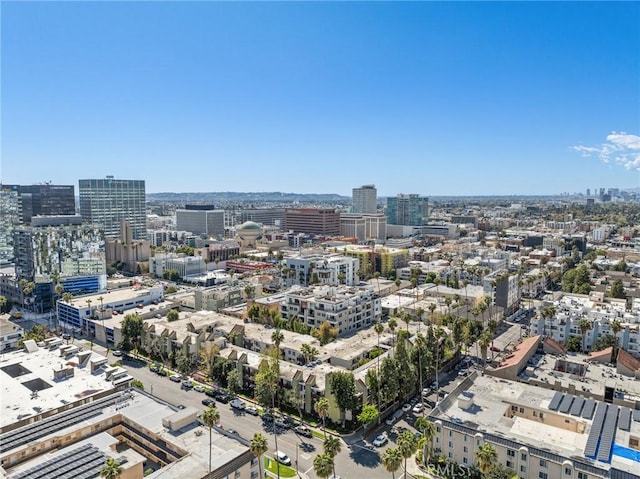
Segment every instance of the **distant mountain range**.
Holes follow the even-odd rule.
[[[229,203],[264,202],[287,203],[292,202],[311,203],[315,202],[322,203],[351,202],[351,197],[343,196],[336,194],[308,194],[276,192],[208,192],[180,193],[165,192],[161,193],[147,193],[147,201],[154,202],[189,203]]]

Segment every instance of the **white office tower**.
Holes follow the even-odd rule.
[[[352,213],[369,214],[375,214],[377,210],[377,191],[375,185],[364,185],[358,188],[353,188],[352,193]]]

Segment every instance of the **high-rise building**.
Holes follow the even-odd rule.
[[[330,236],[336,236],[340,234],[340,213],[331,208],[287,208],[285,212],[285,230],[297,233],[303,233]]]
[[[387,220],[388,224],[396,225],[415,226],[421,226],[427,223],[428,215],[428,198],[419,196],[418,194],[399,194],[395,197],[391,197],[387,198]]]
[[[104,179],[91,179],[79,180],[80,212],[85,222],[98,225],[103,228],[106,237],[120,237],[120,220],[124,218],[131,227],[133,240],[146,239],[145,188],[145,180],[124,180],[116,179],[112,176],[108,176]]]
[[[5,186],[17,192],[21,202],[22,223],[27,224],[31,223],[32,217],[39,216],[48,216],[75,215],[76,211],[74,185],[68,185],[35,184],[37,185],[7,185]]]
[[[14,257],[13,244],[13,231],[21,222],[21,212],[19,196],[16,188],[10,186],[0,185],[0,266],[5,266],[12,263]]]
[[[352,213],[367,214],[375,214],[377,210],[377,191],[375,185],[364,185],[360,187],[352,189]]]
[[[189,204],[186,209],[180,209],[176,211],[176,227],[178,231],[187,231],[196,235],[217,236],[224,236],[224,210],[216,210],[212,208],[206,210],[200,209],[188,208]]]

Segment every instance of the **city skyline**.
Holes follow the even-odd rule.
[[[380,198],[408,192],[427,196],[548,195],[599,187],[636,188],[640,185],[640,90],[638,3],[234,3],[79,3],[2,2],[2,183],[16,184],[52,183],[77,185],[80,178],[137,178],[146,180],[147,192],[277,191],[303,193],[335,193],[346,196],[358,185],[376,184]]]

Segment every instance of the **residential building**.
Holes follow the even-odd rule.
[[[317,284],[334,284],[332,285],[344,284],[348,286],[356,286],[359,282],[360,261],[356,258],[339,255],[305,255],[303,256],[291,257],[283,260],[282,276],[284,283],[288,286],[297,285],[304,286],[308,286],[312,283]]]
[[[387,222],[392,225],[421,226],[427,224],[428,214],[428,198],[419,196],[418,194],[398,194],[396,197],[387,197]]]
[[[235,436],[215,425],[211,431],[197,419],[199,409],[192,407],[179,409],[143,391],[130,387],[131,377],[121,367],[107,367],[107,358],[73,345],[64,345],[61,338],[51,338],[42,349],[33,342],[23,351],[11,353],[2,359],[10,359],[0,373],[4,404],[11,408],[11,413],[3,413],[0,439],[4,445],[0,454],[3,472],[16,479],[43,477],[52,479],[98,477],[107,458],[114,459],[123,468],[119,476],[123,479],[160,478],[166,479],[228,477],[257,478],[258,464],[250,450],[248,441]],[[154,464],[153,473],[144,472],[145,464]],[[34,406],[39,414],[32,414]]]
[[[176,212],[176,229],[182,231],[188,231],[196,235],[201,235],[209,237],[220,237],[224,236],[224,210],[206,209],[195,209],[188,206],[184,209],[178,209]]]
[[[10,320],[9,314],[0,316],[0,352],[5,352],[5,351],[17,348],[20,341],[24,335],[24,328],[19,324]]]
[[[637,453],[640,439],[640,422],[631,419],[631,409],[568,393],[474,373],[457,386],[428,417],[437,426],[433,442],[434,448],[450,461],[466,467],[477,465],[477,450],[489,443],[497,453],[497,462],[515,472],[519,478],[557,479],[562,478],[639,478],[640,458]]]
[[[131,227],[133,240],[141,240],[146,238],[145,180],[127,180],[115,179],[112,175],[102,179],[87,179],[79,180],[80,213],[85,222],[101,226],[107,237],[114,238],[119,237],[121,233],[120,229],[121,219],[125,219]]]
[[[358,258],[360,262],[361,269],[368,275],[372,275],[376,272],[380,272],[382,276],[388,275],[391,270],[396,270],[408,265],[408,250],[401,248],[392,248],[379,245],[372,246],[356,245],[348,245],[341,248],[334,248],[338,251],[347,256]]]
[[[520,289],[518,283],[518,276],[515,274],[511,274],[506,270],[498,270],[483,277],[483,285],[485,296],[491,297],[493,306],[500,308],[502,312],[501,317],[504,318],[509,315],[514,313],[519,307],[520,297]]]
[[[360,187],[352,189],[352,205],[351,212],[357,214],[376,214],[377,210],[377,191],[375,185],[364,185]]]
[[[220,241],[210,242],[206,247],[202,249],[202,256],[210,263],[217,263],[231,259],[233,257],[239,256],[240,252],[240,246],[236,240],[224,240]]]
[[[297,319],[310,327],[317,328],[326,321],[338,329],[338,335],[343,336],[370,326],[381,318],[381,302],[371,287],[324,286],[285,291],[284,300],[280,306],[280,311],[284,320]]]
[[[325,236],[336,236],[340,234],[340,213],[331,208],[287,208],[285,211],[285,230],[297,233],[304,233]]]
[[[340,214],[340,236],[357,238],[361,242],[372,241],[382,241],[386,238],[387,228],[387,219],[385,215],[351,214]]]
[[[0,184],[0,267],[6,266],[12,264],[14,259],[13,240],[13,230],[21,224],[22,217],[20,200],[17,188],[13,188]]]

